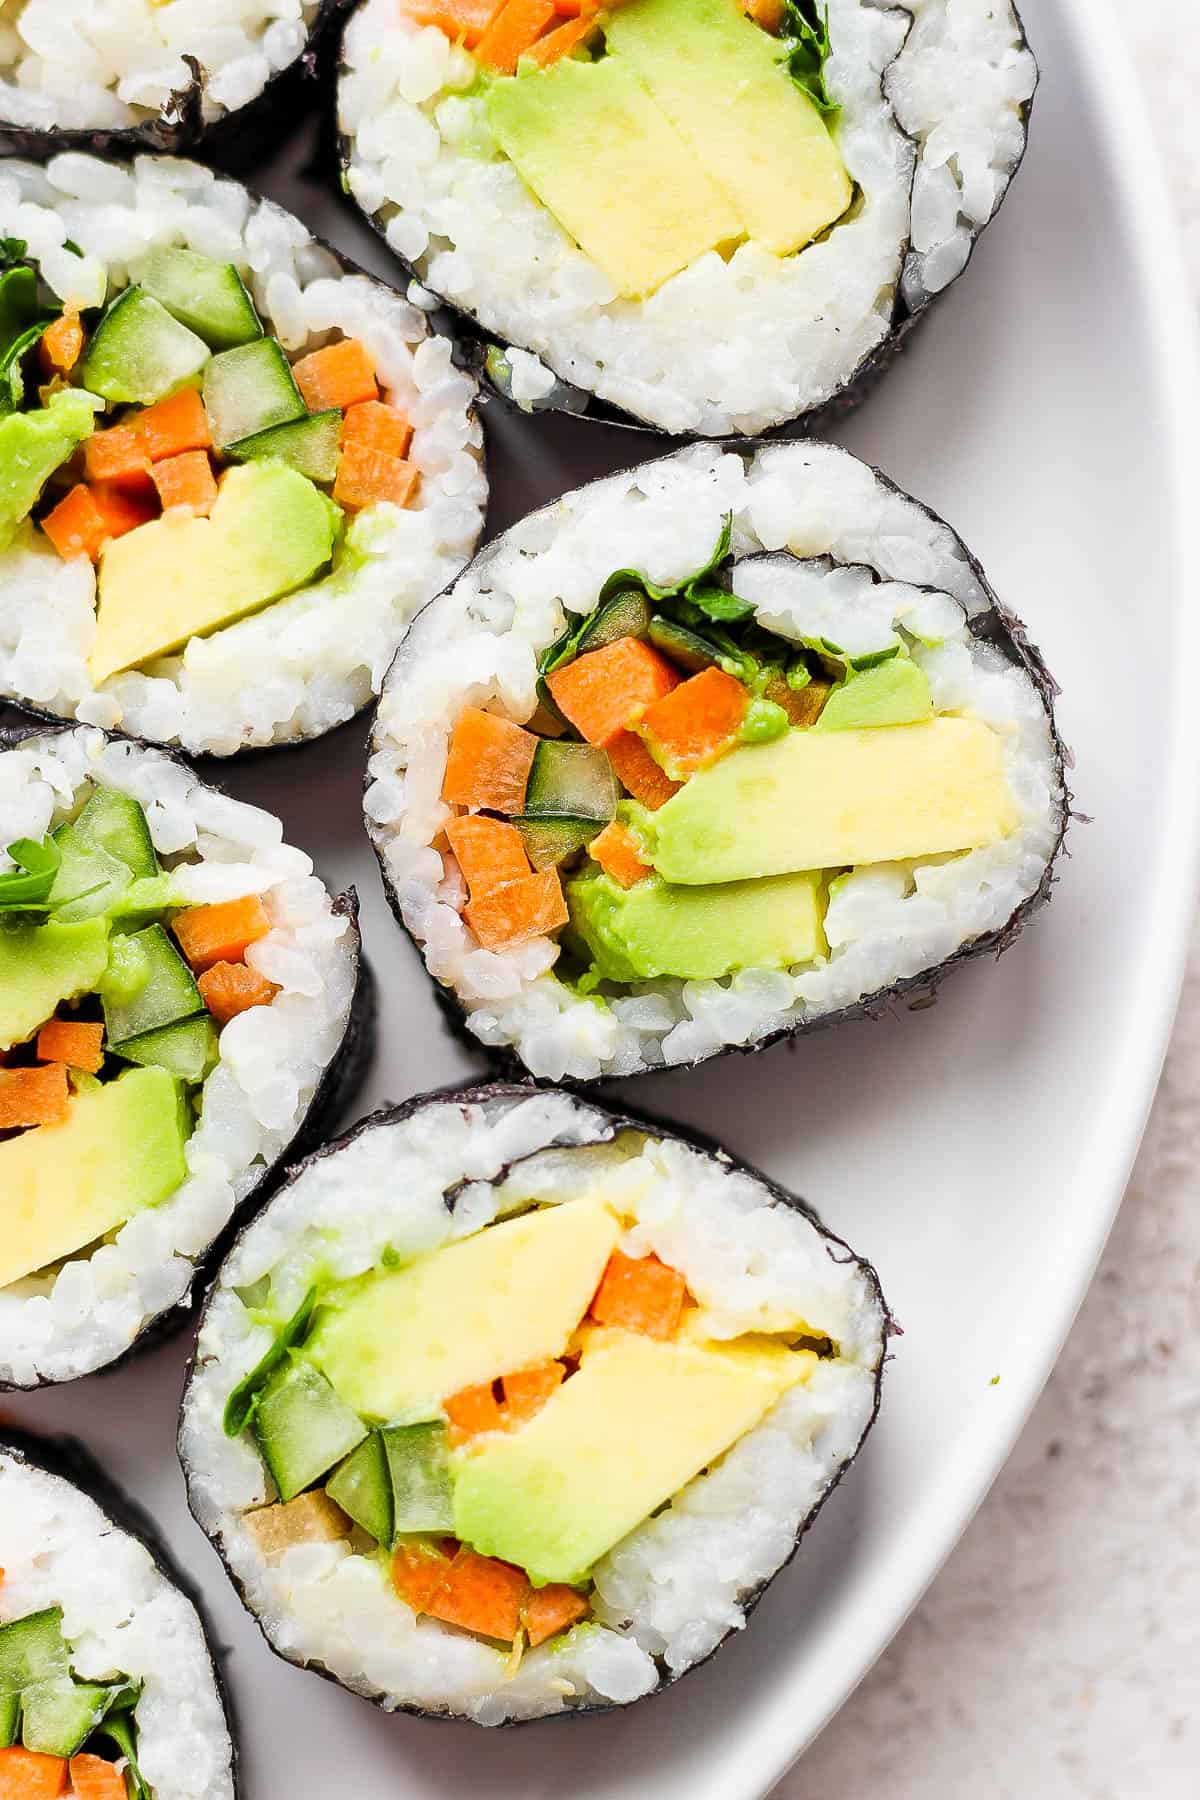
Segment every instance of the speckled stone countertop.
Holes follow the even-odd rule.
[[[1167,1800],[1200,1798],[1200,937],[1198,933],[1164,1075],[1134,1175],[1101,1268],[1059,1364],[1012,1458],[940,1578],[862,1687],[775,1793],[779,1800]],[[1200,13],[1195,0],[1138,0],[1120,7],[1173,187],[1197,296],[1200,292]]]

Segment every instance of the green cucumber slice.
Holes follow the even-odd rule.
[[[66,823],[53,832],[53,840],[60,853],[61,859],[46,904],[60,922],[71,923],[111,912],[130,887],[133,880],[126,864],[102,850],[83,844],[74,825]]]
[[[556,866],[586,847],[601,827],[596,819],[545,816],[536,818],[516,817],[512,821],[520,831],[529,859],[535,871]]]
[[[720,663],[720,652],[698,634],[664,615],[656,614],[651,621],[648,634],[651,642],[679,666],[691,673],[696,673]]]
[[[35,1682],[52,1680],[67,1674],[69,1662],[68,1646],[62,1631],[62,1608],[52,1606],[0,1627],[0,1694],[19,1693]]]
[[[126,1041],[206,1011],[193,975],[160,923],[113,942],[123,946],[118,953],[119,982],[110,983],[107,972],[99,986],[109,1046],[122,1051]],[[132,961],[141,965],[142,979],[132,993]]]
[[[149,924],[173,902],[173,889],[170,874],[163,873],[156,876],[136,878],[107,908],[108,916],[127,930],[132,930],[135,923]]]
[[[161,1027],[122,1041],[117,1052],[122,1058],[142,1066],[161,1066],[186,1084],[197,1085],[204,1081],[218,1060],[218,1035],[211,1017],[206,1014]]]
[[[108,1713],[116,1690],[110,1685],[78,1683],[67,1676],[33,1685],[24,1690],[21,1701],[21,1740],[27,1750],[65,1758],[76,1753]]]
[[[607,822],[615,816],[619,795],[617,782],[604,751],[590,745],[559,740],[540,740],[533,758],[525,798],[525,814],[530,817],[569,816]]]
[[[129,287],[112,302],[94,332],[80,368],[81,385],[111,402],[152,404],[191,380],[209,363],[210,352],[203,340],[176,320],[159,301],[138,286]]]
[[[292,1346],[301,1342],[307,1332],[318,1299],[318,1290],[314,1287],[308,1290],[296,1311],[278,1330],[274,1340],[261,1359],[234,1388],[227,1399],[223,1417],[223,1428],[228,1437],[237,1437],[249,1422],[257,1406],[259,1395],[270,1377],[285,1360]]]
[[[365,1439],[337,1469],[326,1484],[326,1493],[353,1520],[381,1545],[389,1547],[393,1540],[393,1515],[392,1484],[382,1437],[378,1431],[371,1431]]]
[[[20,1709],[20,1695],[16,1693],[0,1695],[0,1748],[7,1748],[13,1745],[16,1741]]]
[[[339,410],[329,410],[274,427],[226,446],[226,455],[237,461],[271,459],[283,462],[314,482],[331,483],[337,478],[342,417]]]
[[[306,417],[307,410],[282,347],[275,338],[265,337],[213,357],[204,370],[203,397],[215,446],[222,450],[273,427]]]
[[[623,637],[643,638],[648,634],[652,616],[651,607],[645,593],[631,587],[618,592],[597,609],[585,625],[577,643],[576,654],[580,655],[600,648]]]
[[[74,828],[84,846],[104,851],[123,862],[135,877],[153,877],[161,872],[144,810],[135,798],[118,790],[97,787],[74,821]]]
[[[251,1427],[283,1502],[291,1500],[357,1447],[368,1434],[358,1415],[345,1405],[327,1379],[308,1362],[290,1358],[268,1381],[260,1396]]]
[[[439,1421],[406,1426],[387,1426],[381,1433],[391,1479],[393,1502],[393,1532],[396,1537],[408,1532],[452,1530],[454,1525],[453,1494],[446,1429]]]
[[[153,250],[137,269],[139,284],[179,321],[201,337],[215,351],[225,351],[263,336],[262,324],[236,267],[181,247],[165,246]]]

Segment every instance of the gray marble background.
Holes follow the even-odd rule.
[[[845,1708],[777,1790],[778,1800],[1200,1800],[1200,938],[1197,934],[1173,1040],[1146,1138],[1103,1264],[1054,1374],[1009,1464],[925,1601]],[[1195,0],[1121,0],[1126,43],[1114,46],[1113,97],[1118,102],[1131,55],[1146,95],[1184,234],[1194,292],[1200,297],[1200,4]]]

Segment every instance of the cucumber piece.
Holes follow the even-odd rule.
[[[20,1695],[16,1693],[0,1695],[0,1748],[8,1748],[16,1742],[20,1708]]]
[[[307,417],[307,410],[282,347],[275,338],[265,337],[212,357],[204,371],[203,396],[214,444],[220,450],[274,427]]]
[[[193,379],[210,360],[210,352],[203,340],[175,319],[159,301],[138,286],[127,288],[108,307],[91,339],[80,368],[81,385],[111,402],[152,404]]]
[[[393,1514],[392,1485],[382,1437],[378,1431],[371,1431],[365,1439],[337,1469],[326,1484],[326,1493],[344,1512],[382,1546],[389,1548],[393,1540]]]
[[[122,1052],[125,1042],[162,1027],[206,1012],[194,976],[160,924],[154,924],[126,937],[118,957],[119,975],[117,984],[109,983],[108,971],[99,986],[109,1046]],[[143,978],[131,993],[133,960],[140,964]]]
[[[115,1690],[109,1685],[77,1683],[68,1676],[30,1686],[23,1693],[21,1703],[21,1739],[26,1750],[66,1758],[77,1752],[107,1714]]]
[[[596,650],[623,637],[647,637],[652,619],[651,606],[644,592],[632,587],[618,592],[597,609],[585,626],[576,644],[576,656]]]
[[[133,883],[126,864],[106,852],[83,843],[75,826],[67,822],[54,832],[53,840],[60,852],[61,861],[47,900],[47,905],[59,922],[70,923],[112,912]]]
[[[393,1532],[396,1537],[407,1532],[454,1530],[453,1494],[446,1429],[440,1421],[406,1426],[387,1426],[381,1433],[391,1479],[393,1502]]]
[[[283,1502],[291,1500],[357,1447],[368,1434],[358,1415],[345,1405],[327,1379],[308,1362],[290,1358],[268,1381],[260,1396],[253,1420],[253,1432]]]
[[[262,337],[263,326],[236,267],[181,247],[166,246],[153,250],[137,270],[139,284],[184,325],[200,336],[213,351],[223,351]]]
[[[315,482],[332,483],[337,476],[342,418],[341,411],[332,410],[314,414],[287,424],[276,426],[226,446],[226,454],[235,461],[273,459],[284,463]]]
[[[259,1396],[269,1378],[285,1361],[292,1346],[302,1341],[308,1330],[317,1301],[319,1291],[314,1287],[309,1289],[293,1315],[279,1327],[274,1340],[261,1359],[235,1387],[228,1396],[223,1417],[223,1427],[227,1436],[236,1437],[243,1431],[256,1409]]]
[[[205,1079],[218,1060],[218,1034],[211,1018],[206,1014],[151,1030],[121,1042],[116,1052],[123,1058],[138,1065],[163,1067],[180,1080],[191,1085],[198,1085]]]
[[[604,751],[590,745],[559,740],[540,740],[533,758],[525,798],[525,814],[532,817],[570,816],[607,822],[615,816],[619,795],[616,780]]]
[[[84,846],[103,851],[123,862],[135,877],[153,877],[161,872],[143,807],[133,797],[117,790],[97,787],[74,821],[74,829]]]
[[[173,901],[173,889],[170,874],[162,873],[156,876],[137,878],[106,909],[108,916],[126,930],[133,930],[136,924],[146,924],[154,921]]]
[[[555,866],[586,847],[601,827],[596,819],[545,816],[541,817],[516,817],[512,821],[520,831],[529,860],[536,871]]]
[[[36,1682],[55,1679],[68,1673],[69,1651],[62,1630],[62,1608],[50,1607],[0,1627],[0,1694],[18,1693]]]
[[[648,634],[650,641],[674,662],[691,673],[697,673],[720,662],[720,653],[702,637],[664,615],[656,614],[651,621]]]

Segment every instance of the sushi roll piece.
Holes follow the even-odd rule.
[[[0,1438],[0,1533],[4,1575],[0,1590],[0,1793],[15,1800],[234,1800],[237,1791],[235,1750],[218,1669],[197,1607],[146,1525],[78,1445],[67,1439],[47,1443],[19,1434]]]
[[[32,1388],[107,1367],[134,1346],[183,1321],[193,1284],[237,1211],[261,1194],[286,1156],[317,1142],[362,1072],[369,1043],[369,1003],[361,978],[355,896],[330,897],[305,853],[283,842],[279,820],[200,782],[192,771],[164,754],[80,728],[26,733],[0,749],[0,1387]]]
[[[694,1061],[886,1006],[890,997],[929,989],[965,955],[1004,947],[1048,891],[1068,806],[1047,670],[951,528],[842,448],[798,443],[742,452],[702,444],[592,483],[515,524],[415,621],[386,682],[374,729],[364,810],[395,912],[417,943],[440,993],[479,1043],[539,1078],[590,1080]]]
[[[491,346],[483,362],[495,386],[518,405],[616,415],[679,435],[756,435],[795,419],[811,427],[859,398],[913,323],[962,271],[1022,160],[1038,71],[1014,4],[999,0],[656,0],[357,0],[343,33],[339,112],[347,189],[422,285],[470,317]]]
[[[745,1619],[846,1470],[875,1417],[890,1321],[874,1273],[794,1198],[721,1152],[647,1121],[602,1110],[562,1091],[484,1085],[382,1111],[290,1172],[283,1189],[237,1239],[207,1298],[182,1409],[179,1444],[191,1505],[273,1648],[385,1707],[497,1724],[625,1705],[663,1688],[706,1659]]]
[[[320,243],[290,214],[194,162],[144,156],[128,166],[69,152],[40,165],[0,163],[0,696],[35,711],[214,756],[321,736],[370,702],[413,610],[443,587],[470,556],[482,527],[486,490],[474,379],[453,367],[451,341],[432,332],[423,313]]]
[[[335,0],[101,0],[5,0],[0,7],[0,147],[10,154],[35,155],[73,148],[102,152],[179,151],[200,144],[244,162],[291,125],[302,82],[310,84],[321,30],[338,8]]]

